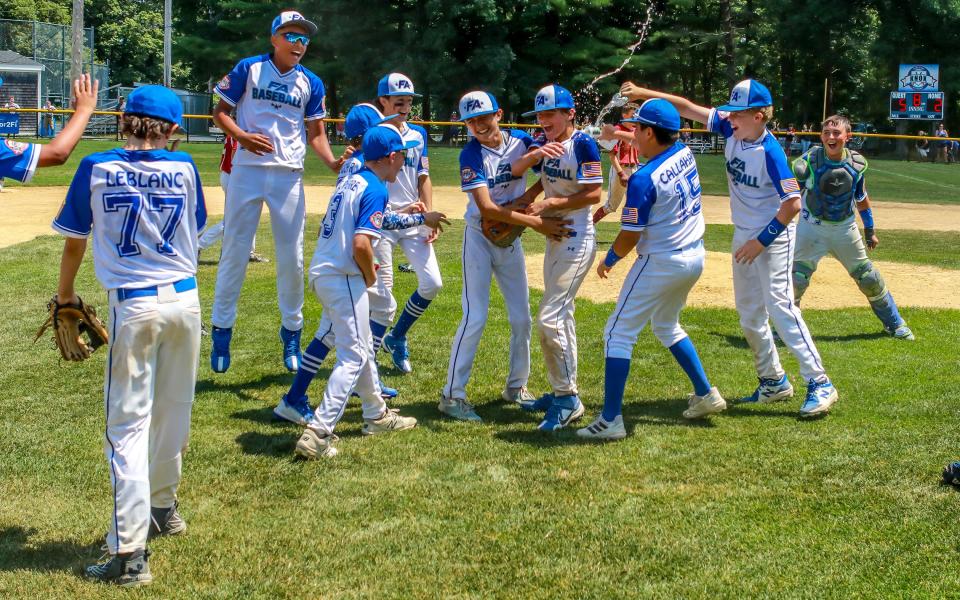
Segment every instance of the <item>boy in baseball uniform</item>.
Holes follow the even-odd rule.
[[[629,177],[638,169],[638,152],[631,142],[620,139],[609,153],[610,159],[610,168],[608,178],[607,201],[593,213],[593,223],[597,223],[608,215],[617,211],[624,198]],[[615,129],[632,135],[635,126],[631,120],[638,107],[636,103],[626,103],[622,109],[622,121],[615,125]]]
[[[838,398],[837,391],[826,374],[819,354],[798,307],[794,304],[791,270],[796,234],[792,221],[801,208],[800,188],[788,163],[783,149],[766,127],[773,114],[773,101],[769,90],[759,82],[748,78],[733,87],[728,104],[717,108],[702,107],[684,98],[638,87],[628,81],[620,91],[630,99],[663,98],[677,107],[682,117],[706,124],[709,130],[726,137],[725,155],[734,231],[733,246],[733,267],[735,302],[744,334],[753,354],[760,385],[744,402],[771,402],[793,397],[794,391],[781,365],[768,320],[772,320],[782,340],[798,360],[807,391],[800,413],[803,418],[826,414]]]
[[[404,141],[398,129],[391,125],[379,125],[369,129],[364,136],[362,148],[366,163],[360,170],[342,180],[335,189],[322,222],[316,249],[309,271],[310,285],[324,307],[319,332],[330,328],[335,337],[337,362],[330,376],[322,400],[296,444],[295,454],[309,460],[336,455],[334,428],[342,415],[351,392],[355,390],[361,399],[364,422],[362,433],[368,435],[412,429],[417,419],[402,416],[387,407],[381,395],[369,322],[368,288],[376,281],[373,245],[379,240],[381,223],[389,195],[383,182],[395,180],[405,161],[405,152],[415,147],[416,141]]]
[[[308,146],[336,173],[340,165],[332,154],[323,125],[325,89],[322,80],[299,64],[318,27],[295,11],[284,11],[274,19],[271,27],[273,52],[241,60],[215,88],[220,100],[214,110],[214,121],[228,135],[237,140],[239,147],[233,161],[230,183],[227,189],[224,216],[225,234],[217,276],[212,316],[212,338],[211,369],[218,373],[226,372],[230,365],[230,348],[240,292],[245,276],[254,237],[264,204],[268,206],[275,247],[278,304],[281,315],[280,334],[284,364],[288,371],[295,372],[301,363],[300,339],[303,323],[303,231],[305,220],[305,207],[302,177],[304,157]]]
[[[95,274],[109,293],[109,355],[107,360],[105,391],[106,434],[104,448],[108,462],[113,495],[113,512],[106,541],[109,559],[86,569],[87,578],[128,586],[144,585],[151,582],[146,546],[149,536],[182,533],[187,526],[177,511],[177,489],[180,481],[182,454],[187,445],[199,353],[201,320],[196,278],[197,231],[205,226],[206,212],[198,172],[189,154],[165,150],[168,138],[177,128],[183,115],[180,99],[171,91],[160,86],[142,86],[130,93],[122,120],[122,131],[128,138],[125,147],[91,155],[82,160],[53,228],[66,237],[57,299],[75,303],[74,281],[87,246],[87,238],[92,236]]]
[[[635,248],[638,256],[624,282],[617,304],[606,325],[604,335],[605,363],[604,405],[601,415],[590,425],[577,431],[579,437],[594,439],[621,439],[627,435],[622,416],[622,403],[634,345],[640,332],[649,322],[656,337],[671,353],[690,379],[694,389],[683,417],[697,418],[725,410],[726,404],[716,388],[711,386],[692,342],[679,324],[679,317],[688,295],[703,271],[705,256],[702,239],[705,228],[702,213],[700,180],[693,153],[679,141],[680,115],[670,103],[660,98],[645,101],[631,122],[635,123],[634,146],[649,161],[629,180],[626,203],[621,218],[621,230],[603,261],[597,267],[597,274],[604,279],[614,265]]]
[[[536,94],[534,109],[523,116],[535,115],[544,133],[535,139],[536,146],[512,166],[513,176],[521,176],[526,169],[536,166],[541,177],[531,190],[530,198],[536,198],[542,188],[545,198],[532,202],[526,213],[535,216],[561,216],[572,221],[568,236],[559,240],[548,238],[544,258],[544,290],[537,316],[537,325],[551,391],[537,400],[522,402],[520,407],[530,411],[545,411],[545,416],[537,428],[546,431],[556,431],[582,416],[584,409],[578,396],[577,377],[577,345],[574,313],[576,293],[593,263],[595,253],[595,233],[590,207],[600,201],[602,183],[601,158],[595,141],[588,134],[575,130],[574,120],[576,113],[572,93],[558,85],[547,85]]]

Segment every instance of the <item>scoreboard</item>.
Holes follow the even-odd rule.
[[[944,114],[944,92],[924,91],[899,91],[890,93],[890,119],[943,120]]]

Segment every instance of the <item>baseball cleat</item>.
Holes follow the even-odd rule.
[[[396,411],[387,409],[379,419],[365,419],[361,432],[364,435],[374,435],[380,433],[401,431],[414,428],[417,424],[417,420],[412,417],[407,417],[399,415]]]
[[[791,398],[794,394],[794,390],[785,374],[779,379],[759,378],[759,384],[754,393],[750,396],[740,400],[741,403],[770,403]]]
[[[945,467],[942,473],[942,482],[947,485],[960,486],[960,462],[952,462]]]
[[[139,587],[152,583],[152,576],[150,572],[148,561],[149,553],[146,549],[141,549],[134,552],[112,555],[108,560],[86,567],[84,571],[86,578],[104,583],[116,584],[121,587]]]
[[[148,540],[158,536],[169,536],[182,534],[186,531],[187,527],[186,523],[178,511],[178,503],[175,502],[174,506],[167,508],[163,508],[151,507],[151,520],[148,531]]]
[[[288,400],[287,394],[285,394],[277,405],[273,410],[274,415],[280,419],[286,420],[299,425],[306,425],[313,415],[313,411],[308,402],[308,397],[305,395],[298,400],[292,402]]]
[[[269,263],[269,259],[260,254],[255,252],[251,252],[249,256],[249,262],[254,263]]]
[[[464,399],[456,398],[448,398],[441,396],[438,406],[439,411],[443,414],[458,420],[478,422],[483,420],[475,411],[473,406]]]
[[[286,329],[284,326],[281,326],[279,335],[283,346],[284,365],[289,372],[297,372],[302,361],[302,357],[300,345],[302,329],[294,331]]]
[[[295,455],[308,460],[314,460],[336,456],[338,452],[334,445],[339,438],[333,434],[323,435],[308,427],[300,437],[297,442],[295,449]]]
[[[915,337],[912,331],[906,324],[903,324],[898,327],[892,330],[887,328],[887,332],[896,339],[908,341],[914,341]]]
[[[699,396],[691,394],[687,409],[683,411],[683,417],[689,419],[695,419],[704,417],[708,415],[721,412],[727,408],[727,404],[720,394],[716,387],[712,387],[707,395]]]
[[[600,415],[588,426],[577,430],[577,436],[584,439],[601,440],[619,440],[626,437],[626,430],[623,421],[622,415],[618,415],[613,421],[607,421]]]
[[[535,402],[536,398],[531,394],[525,386],[520,386],[522,387],[508,388],[504,389],[501,396],[505,401],[520,404],[527,402]]]
[[[407,346],[407,341],[405,338],[401,339],[394,338],[390,333],[383,338],[383,348],[390,352],[393,363],[396,369],[404,373],[412,373],[412,367],[409,358],[409,352]]]
[[[559,430],[580,418],[584,413],[584,406],[576,395],[563,396],[555,397],[552,404],[547,410],[543,420],[538,426],[540,431],[550,432]]]
[[[821,381],[811,380],[808,385],[806,399],[800,410],[800,417],[809,417],[821,415],[828,413],[833,404],[838,400],[838,392],[829,379],[825,378]]]
[[[552,406],[555,398],[552,393],[545,393],[538,399],[530,401],[524,401],[520,402],[521,409],[528,412],[545,412]]]
[[[232,336],[232,328],[220,328],[213,325],[211,337],[212,339],[211,364],[211,369],[216,373],[224,373],[229,369],[230,363],[230,344]]]

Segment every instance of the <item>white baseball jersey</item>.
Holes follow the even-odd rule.
[[[311,282],[318,276],[332,274],[358,275],[362,274],[353,257],[353,237],[360,232],[376,239],[380,237],[382,220],[387,201],[387,189],[371,170],[364,168],[345,179],[334,190],[322,222],[315,252],[309,270],[309,278]]]
[[[419,192],[418,181],[420,176],[429,176],[428,141],[428,135],[421,126],[405,123],[401,135],[404,142],[416,141],[419,145],[406,151],[406,160],[395,181],[387,183],[389,194],[389,205],[391,210],[398,211],[414,203],[419,200]]]
[[[465,192],[486,186],[494,203],[501,206],[509,203],[520,197],[526,191],[526,174],[516,177],[511,174],[512,163],[520,159],[528,150],[533,143],[533,139],[523,131],[513,130],[501,133],[502,143],[496,148],[485,146],[474,139],[467,143],[460,154],[461,190]],[[480,213],[475,201],[468,200],[464,218],[469,225],[480,227]]]
[[[683,144],[676,142],[673,146],[656,156],[633,175],[628,182],[627,197],[621,216],[621,225],[624,230],[644,232],[637,244],[637,253],[642,254],[669,252],[685,248],[702,239],[705,228],[702,214],[701,197],[702,192],[696,163],[692,152]]]
[[[232,164],[239,166],[274,166],[302,169],[306,151],[306,129],[303,122],[325,118],[325,87],[321,79],[300,64],[282,75],[267,54],[241,60],[214,90],[224,101],[236,108],[237,125],[246,132],[264,134],[273,144],[274,150],[272,154],[256,155],[240,147]]]
[[[568,197],[581,191],[584,184],[603,184],[601,158],[597,144],[590,136],[580,131],[575,131],[571,137],[562,142],[566,151],[564,155],[558,158],[546,158],[534,168],[540,175],[544,190],[544,197]],[[576,210],[555,213],[551,212],[549,216],[563,215],[573,221],[571,228],[580,235],[593,230],[591,208],[587,206]],[[541,146],[547,143],[545,136],[541,135],[534,140],[534,145]]]
[[[35,173],[41,152],[41,146],[37,144],[30,144],[7,139],[0,146],[0,179],[5,178],[14,179],[23,183],[29,182]]]
[[[190,154],[165,150],[133,151],[118,148],[84,157],[69,188],[65,202],[53,223],[53,229],[68,237],[85,238],[92,234],[95,274],[105,289],[134,288],[170,284],[194,275],[197,269],[197,232],[206,225],[206,209],[198,172]]]
[[[339,172],[338,173],[336,183],[337,186],[345,179],[351,175],[360,171],[364,164],[362,153],[358,151],[343,163]]]
[[[763,229],[777,213],[781,203],[791,197],[800,195],[800,189],[783,150],[774,136],[766,129],[758,140],[751,142],[735,139],[727,114],[712,108],[708,121],[708,129],[726,137],[725,157],[731,203],[732,221],[737,227],[754,231]]]

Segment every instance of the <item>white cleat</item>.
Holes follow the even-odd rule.
[[[458,420],[477,422],[481,422],[482,418],[476,413],[473,406],[464,399],[456,398],[448,398],[441,396],[439,403],[438,408],[441,413]]]
[[[909,341],[914,341],[915,337],[911,329],[905,324],[904,324],[891,331],[889,329],[888,331],[895,339]]]
[[[699,396],[693,394],[690,396],[688,408],[682,412],[684,418],[689,419],[696,419],[704,417],[708,415],[721,412],[727,408],[727,404],[720,394],[716,387],[712,387],[707,395]]]
[[[520,387],[504,389],[501,396],[505,401],[520,404],[524,402],[532,402],[536,401],[536,397],[533,396],[525,386]]]
[[[621,440],[627,435],[623,421],[622,415],[618,415],[612,422],[608,422],[600,415],[589,425],[576,431],[577,436],[584,439],[603,440]]]
[[[339,453],[333,444],[339,439],[334,435],[322,435],[312,429],[307,428],[298,440],[295,450],[296,455],[307,460],[317,460],[323,458],[335,457]]]
[[[417,425],[417,420],[412,417],[407,417],[399,415],[397,411],[393,409],[387,409],[379,419],[365,419],[361,432],[364,435],[373,435],[381,433],[395,432],[412,429]]]

